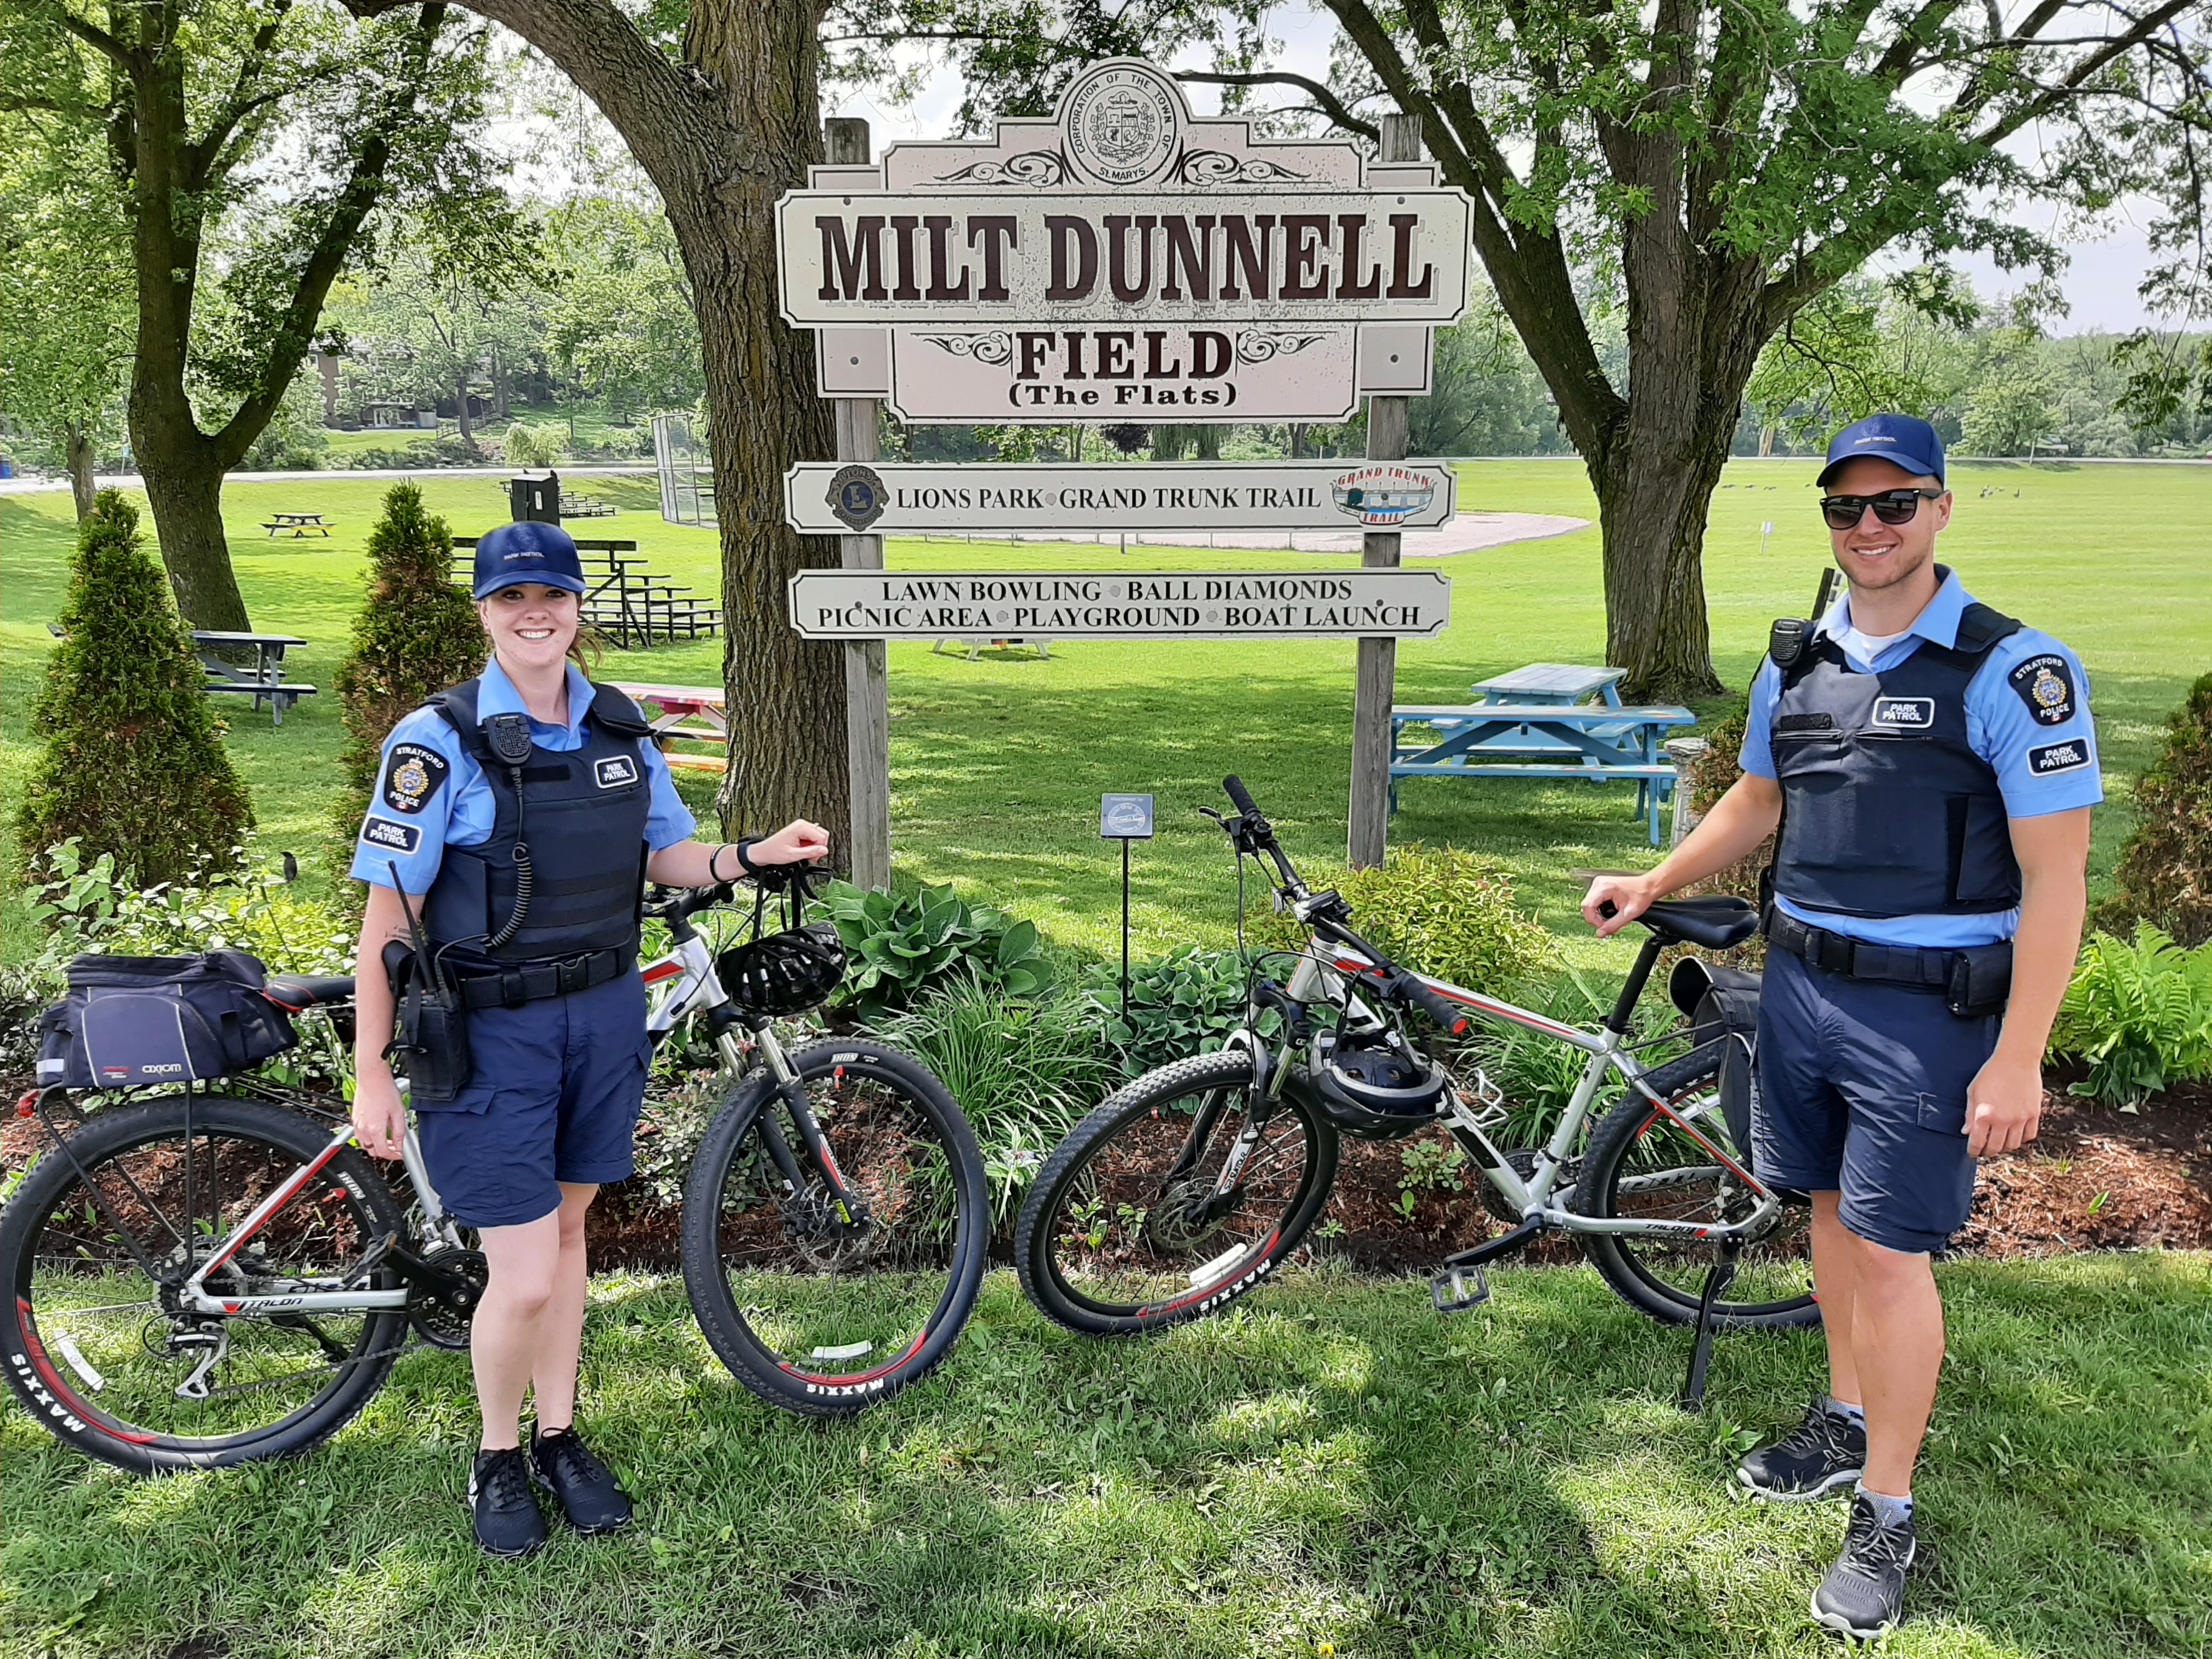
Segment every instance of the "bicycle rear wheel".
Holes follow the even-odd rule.
[[[1667,1105],[1665,1110],[1634,1091],[1607,1115],[1592,1137],[1571,1206],[1583,1215],[1710,1224],[1736,1222],[1757,1210],[1758,1196],[1689,1131],[1741,1167],[1750,1167],[1749,1150],[1736,1146],[1720,1107],[1717,1072],[1722,1045],[1715,1042],[1651,1072],[1644,1080]],[[1741,1250],[1735,1279],[1715,1305],[1715,1323],[1723,1328],[1795,1328],[1819,1325],[1810,1264],[1810,1209],[1801,1204],[1784,1203],[1763,1232]],[[1707,1273],[1718,1258],[1717,1245],[1693,1236],[1654,1237],[1587,1234],[1580,1239],[1588,1258],[1616,1292],[1638,1310],[1666,1323],[1694,1323]]]
[[[984,1269],[989,1227],[985,1168],[971,1128],[943,1085],[917,1060],[882,1042],[841,1040],[812,1046],[790,1057],[838,1176],[866,1212],[849,1224],[836,1212],[823,1167],[810,1154],[773,1079],[757,1072],[740,1082],[709,1127],[687,1181],[683,1224],[683,1266],[691,1304],[711,1346],[739,1381],[769,1402],[807,1416],[851,1415],[926,1376],[944,1358],[972,1310]],[[805,1181],[795,1191],[772,1152],[775,1136],[799,1164]]]
[[[1250,1134],[1253,1058],[1243,1050],[1224,1050],[1175,1062],[1139,1079],[1097,1108],[1046,1160],[1018,1219],[1015,1249],[1022,1285],[1039,1310],[1067,1328],[1097,1335],[1127,1335],[1163,1328],[1215,1311],[1254,1287],[1297,1248],[1328,1200],[1336,1174],[1339,1147],[1335,1130],[1287,1095],[1273,1103],[1255,1134]],[[1240,1149],[1243,1161],[1226,1192],[1218,1192],[1226,1161]]]
[[[407,1340],[407,1317],[400,1310],[318,1310],[228,1317],[187,1311],[179,1288],[255,1206],[303,1167],[313,1176],[204,1282],[215,1297],[398,1288],[399,1280],[366,1254],[401,1228],[401,1211],[387,1187],[354,1147],[332,1148],[332,1131],[286,1109],[232,1097],[178,1097],[98,1114],[37,1160],[0,1216],[0,1274],[13,1294],[0,1320],[0,1356],[9,1382],[36,1419],[73,1448],[137,1472],[220,1466],[307,1450],[335,1433],[373,1398]]]

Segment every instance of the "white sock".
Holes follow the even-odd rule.
[[[1856,1486],[1856,1495],[1864,1498],[1871,1504],[1885,1524],[1893,1526],[1909,1523],[1912,1516],[1914,1505],[1911,1495],[1895,1496],[1877,1492],[1867,1488],[1862,1481]]]
[[[1828,1401],[1830,1407],[1838,1413],[1843,1415],[1861,1429],[1865,1427],[1865,1415],[1863,1405],[1844,1402],[1830,1396]]]

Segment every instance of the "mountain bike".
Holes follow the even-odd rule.
[[[18,1109],[44,1122],[44,1144],[0,1211],[0,1277],[14,1293],[0,1321],[0,1367],[33,1418],[76,1449],[138,1472],[226,1465],[311,1449],[364,1409],[410,1346],[465,1349],[486,1273],[471,1233],[444,1210],[410,1128],[396,1173],[387,1177],[355,1145],[344,1102],[335,1094],[237,1075],[110,1103],[84,1094],[73,1127],[55,1122],[60,1089],[27,1093]],[[981,1281],[988,1226],[984,1167],[971,1130],[942,1085],[916,1060],[875,1040],[836,1039],[787,1053],[770,1018],[738,1009],[695,915],[732,896],[726,887],[654,894],[647,910],[668,926],[671,951],[643,969],[656,1043],[693,1017],[720,1060],[727,1085],[690,1171],[683,1230],[684,1281],[708,1342],[740,1382],[771,1402],[808,1415],[847,1414],[889,1396],[939,1364],[970,1311]],[[289,1014],[320,1011],[351,1041],[353,978],[277,975],[261,994]]]
[[[1808,1211],[1759,1180],[1723,1112],[1718,1085],[1727,1036],[1647,1066],[1632,1018],[1662,949],[1686,941],[1719,950],[1748,937],[1757,918],[1740,900],[1702,899],[1655,903],[1638,919],[1648,933],[1613,1009],[1589,1031],[1403,967],[1351,927],[1351,909],[1337,893],[1309,890],[1240,781],[1224,781],[1237,814],[1217,815],[1237,853],[1271,864],[1276,900],[1310,931],[1303,947],[1255,959],[1243,1023],[1221,1049],[1182,1058],[1134,1080],[1097,1107],[1045,1160],[1017,1223],[1016,1255],[1023,1287],[1041,1310],[1066,1328],[1103,1336],[1151,1332],[1217,1311],[1252,1290],[1291,1256],[1324,1211],[1336,1176],[1341,1133],[1389,1139],[1442,1124],[1489,1183],[1483,1199],[1508,1230],[1445,1261],[1431,1286],[1439,1312],[1465,1311],[1489,1297],[1486,1267],[1553,1233],[1573,1237],[1607,1283],[1634,1308],[1659,1321],[1698,1328],[1687,1402],[1700,1399],[1713,1330],[1792,1328],[1818,1323],[1808,1262]],[[1500,1147],[1509,1113],[1502,1094],[1477,1067],[1465,1081],[1411,1041],[1404,1018],[1415,1011],[1456,1036],[1475,1018],[1535,1032],[1589,1055],[1571,1097],[1542,1146]],[[1620,1097],[1592,1123],[1601,1090],[1611,1085]],[[1281,984],[1263,969],[1279,958],[1291,969]]]

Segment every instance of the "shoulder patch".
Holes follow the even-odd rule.
[[[2092,757],[2087,739],[2072,739],[2030,748],[2025,752],[2030,771],[2033,775],[2043,776],[2076,769],[2090,765]]]
[[[630,756],[619,755],[601,759],[595,763],[595,782],[601,790],[635,785],[641,775],[637,758]]]
[[[2046,651],[2032,656],[2014,667],[2008,675],[2008,684],[2039,723],[2052,726],[2069,720],[2076,711],[2077,697],[2071,665],[2063,654]]]
[[[372,814],[365,820],[359,839],[366,844],[411,855],[419,849],[422,839],[421,825],[400,823]]]
[[[446,781],[451,770],[450,763],[433,747],[412,741],[394,744],[386,757],[384,775],[379,793],[383,804],[392,810],[409,814],[419,813]]]

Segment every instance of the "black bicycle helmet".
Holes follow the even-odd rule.
[[[1340,1132],[1359,1139],[1388,1139],[1411,1134],[1433,1123],[1443,1108],[1448,1087],[1443,1071],[1413,1051],[1395,1032],[1377,1031],[1346,1034],[1325,1049],[1322,1064],[1314,1075],[1315,1091],[1323,1111]]]
[[[821,1003],[841,984],[848,958],[836,927],[830,921],[803,921],[804,908],[812,889],[809,872],[799,866],[785,869],[772,866],[763,875],[757,897],[753,939],[722,952],[716,960],[717,973],[726,992],[739,1008],[759,1017],[790,1017]],[[775,933],[763,932],[769,888],[781,890],[786,926]]]

